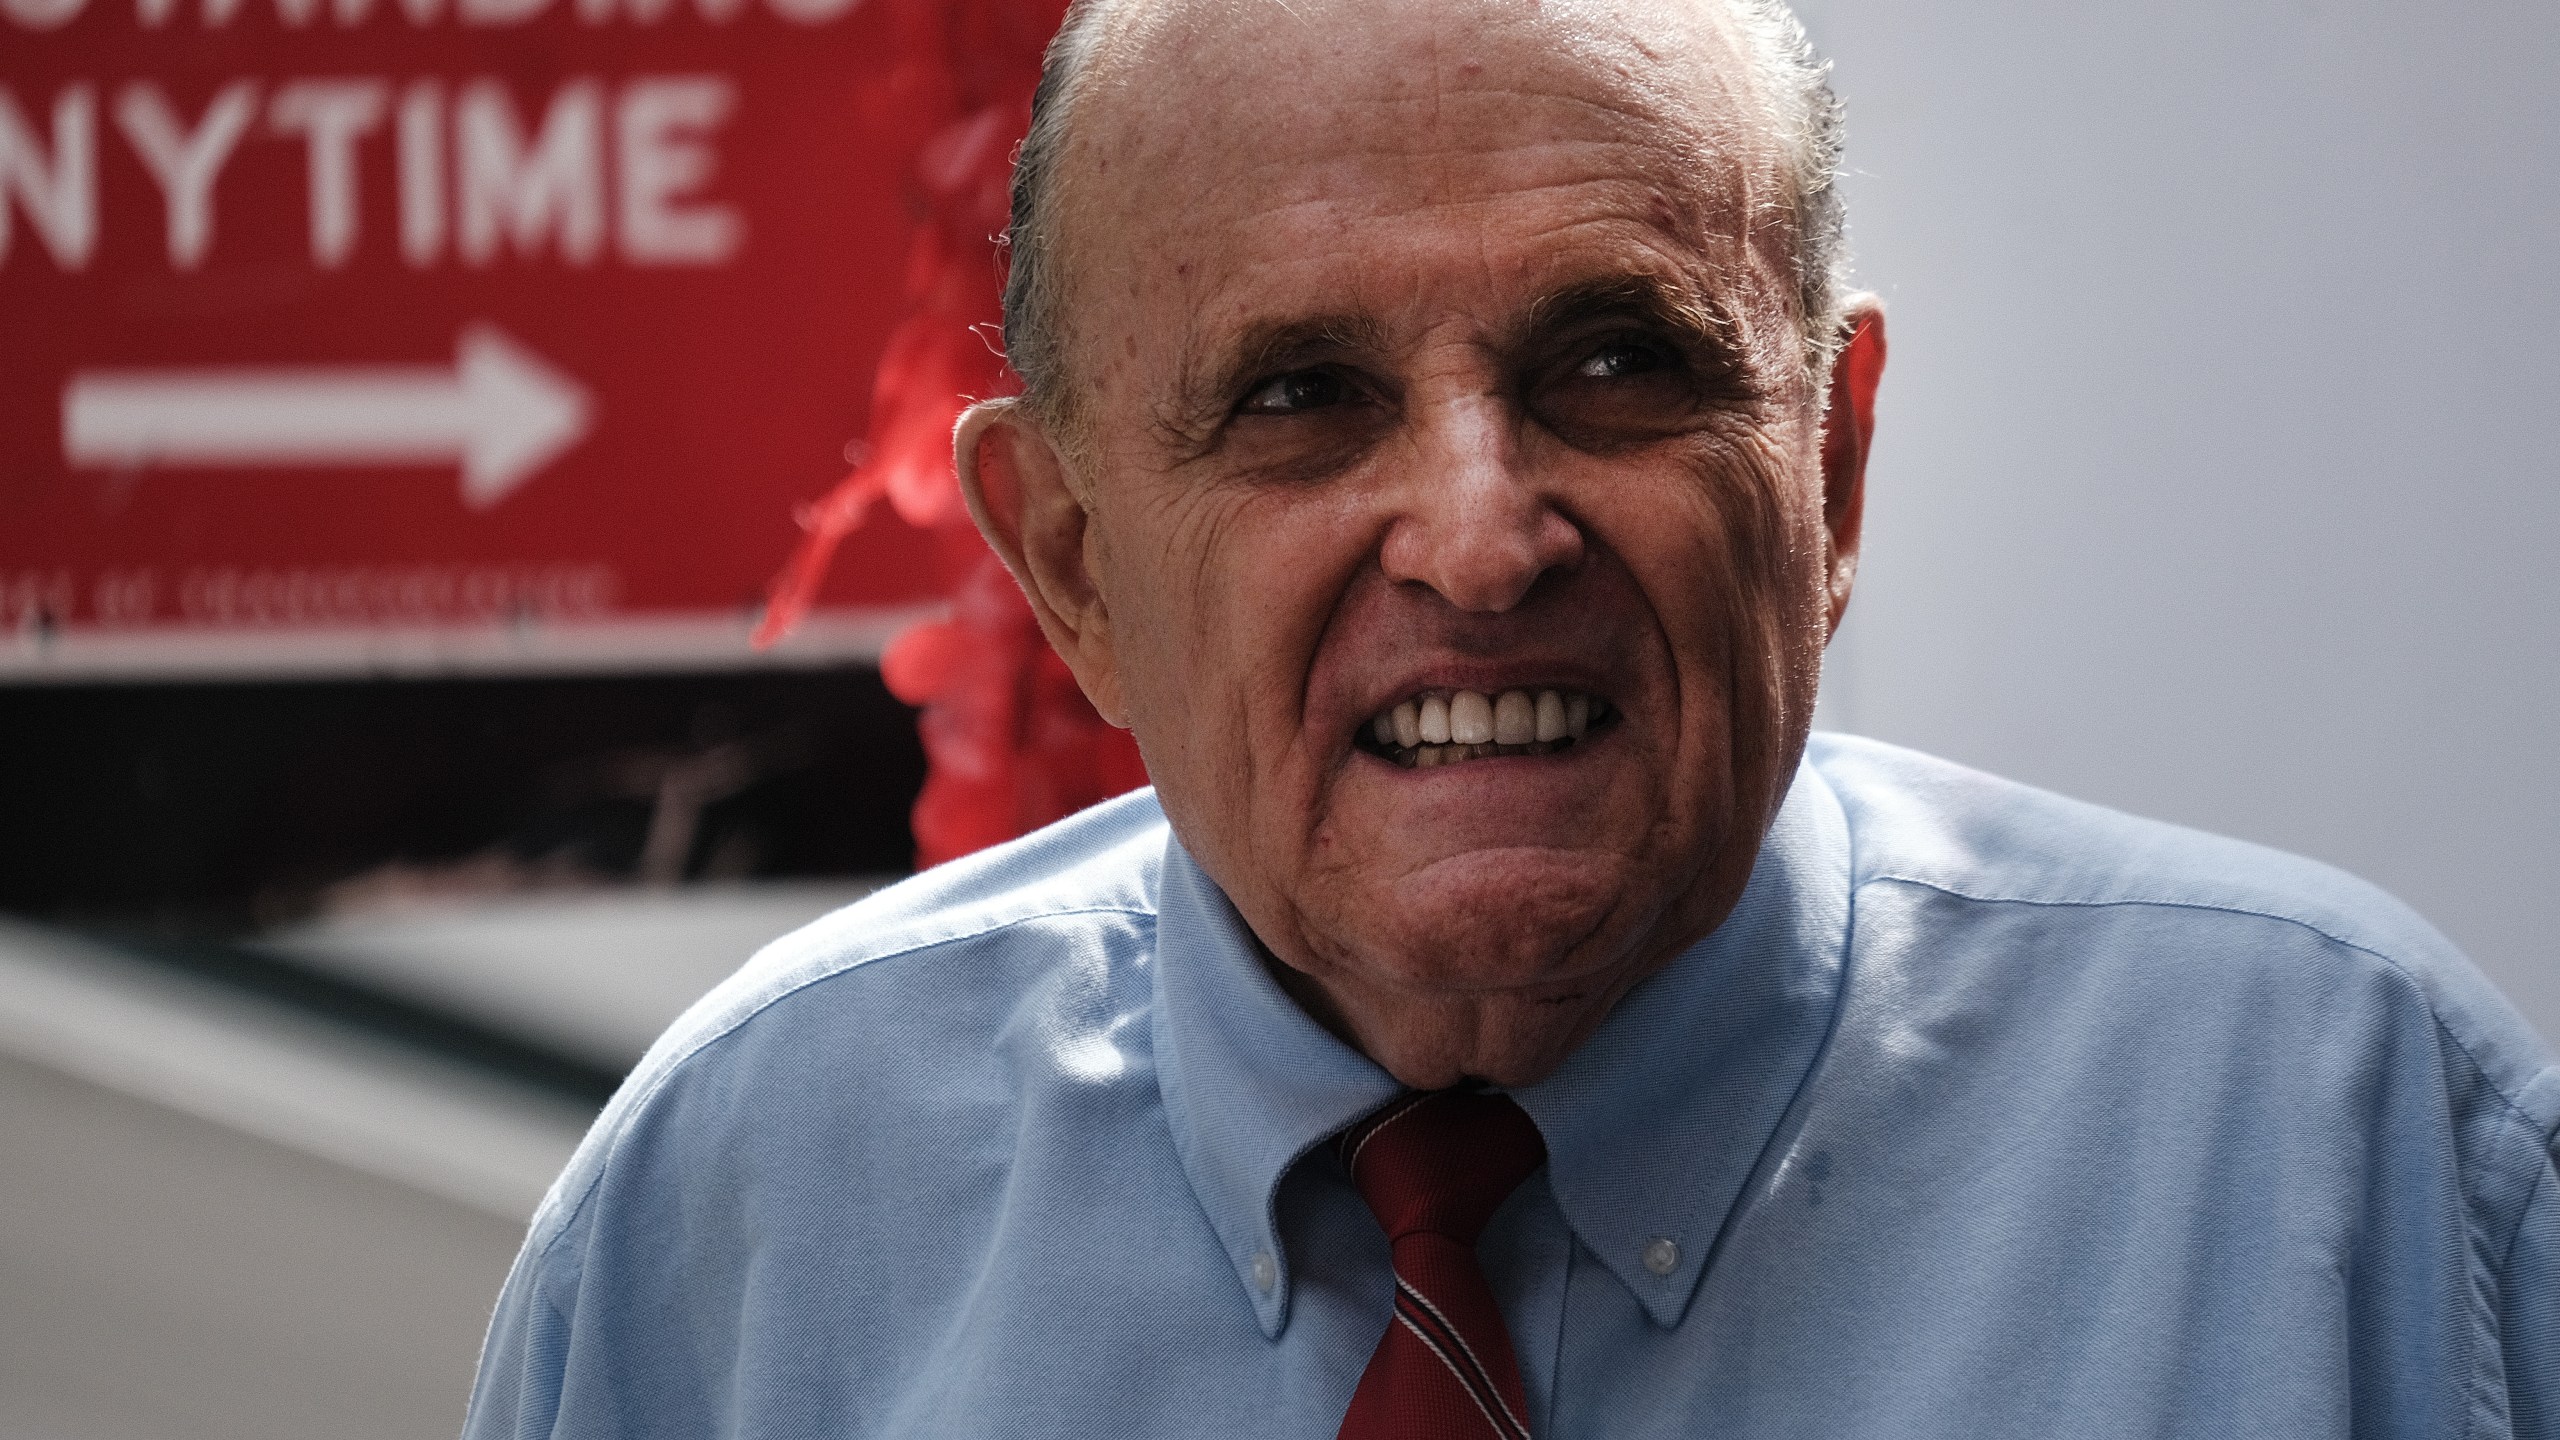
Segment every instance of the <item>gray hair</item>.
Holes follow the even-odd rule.
[[[1787,0],[1729,0],[1735,20],[1763,68],[1764,92],[1777,111],[1773,117],[1789,163],[1794,257],[1805,364],[1818,390],[1841,343],[1848,274],[1844,207],[1836,184],[1843,150],[1843,109],[1830,84],[1830,64],[1819,56]],[[1014,163],[1007,244],[1010,259],[1003,296],[1003,338],[1008,361],[1024,383],[1024,403],[1049,421],[1069,419],[1070,398],[1065,381],[1057,269],[1058,169],[1067,144],[1069,122],[1116,0],[1073,0],[1046,54],[1033,99],[1031,124]]]

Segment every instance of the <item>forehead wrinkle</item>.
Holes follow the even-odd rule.
[[[1513,240],[1528,254],[1500,255],[1480,243],[1476,269],[1498,293],[1531,295],[1501,316],[1484,316],[1480,330],[1508,344],[1574,319],[1576,312],[1614,311],[1640,315],[1701,337],[1735,342],[1750,331],[1745,305],[1723,292],[1735,290],[1736,258],[1748,262],[1748,254],[1721,257],[1699,251],[1689,236],[1634,207],[1616,206],[1613,212],[1566,217]],[[1384,353],[1394,345],[1389,326],[1368,310],[1355,310],[1300,323],[1281,316],[1261,323],[1272,337],[1290,340],[1307,337],[1345,349]],[[1355,276],[1350,287],[1355,295],[1392,276]],[[1499,279],[1505,270],[1525,278],[1515,283]],[[1281,347],[1247,352],[1267,356]]]
[[[1527,143],[1599,144],[1677,152],[1683,140],[1695,141],[1686,106],[1666,106],[1642,92],[1581,94],[1527,84],[1472,84],[1437,88],[1427,94],[1394,94],[1353,98],[1339,102],[1341,111],[1384,110],[1384,123],[1327,136],[1329,154],[1479,158],[1485,153],[1483,132],[1467,126],[1472,111],[1493,111],[1513,120],[1534,109],[1550,130],[1561,133],[1569,120],[1588,118],[1598,120],[1607,139],[1569,139],[1560,133]],[[1373,135],[1373,143],[1345,145],[1345,134]],[[1424,111],[1420,124],[1405,120],[1405,111]],[[1290,163],[1284,156],[1272,163]]]
[[[1330,160],[1314,166],[1294,159],[1275,159],[1244,169],[1220,183],[1229,194],[1255,197],[1251,204],[1234,207],[1265,227],[1298,225],[1330,232],[1348,223],[1395,220],[1436,210],[1462,212],[1507,208],[1531,193],[1569,197],[1587,213],[1656,211],[1653,201],[1675,197],[1682,219],[1716,204],[1716,178],[1691,167],[1660,163],[1661,149],[1640,142],[1577,140],[1540,142],[1489,154],[1480,147],[1453,146],[1419,156],[1406,152]],[[1431,192],[1398,190],[1382,177],[1357,176],[1357,158],[1387,158],[1424,164],[1436,172]],[[1275,242],[1295,251],[1294,241]],[[1453,173],[1462,166],[1476,175]]]
[[[1444,92],[1341,96],[1330,102],[1320,128],[1268,126],[1270,140],[1242,159],[1225,155],[1214,170],[1189,163],[1185,157],[1223,127],[1252,128],[1270,94],[1242,91],[1174,134],[1142,126],[1128,136],[1127,161],[1211,181],[1201,198],[1247,195],[1257,210],[1300,196],[1322,197],[1339,192],[1343,172],[1381,161],[1435,168],[1454,162],[1463,169],[1505,175],[1495,158],[1553,155],[1555,165],[1590,172],[1596,150],[1615,174],[1684,190],[1708,188],[1732,170],[1755,168],[1736,160],[1767,161],[1766,147],[1732,143],[1734,136],[1718,137],[1696,106],[1606,87],[1595,95],[1524,83],[1468,85],[1458,106]],[[1514,136],[1498,150],[1489,148],[1488,126],[1474,121],[1479,110]],[[1444,110],[1467,112],[1443,124]]]
[[[1488,153],[1481,137],[1412,137],[1412,127],[1349,125],[1324,155],[1266,155],[1216,171],[1196,205],[1260,236],[1233,267],[1251,272],[1270,262],[1252,251],[1275,251],[1286,261],[1321,252],[1310,247],[1350,226],[1394,225],[1434,211],[1501,218],[1533,190],[1558,199],[1582,221],[1632,220],[1694,254],[1723,243],[1754,246],[1769,238],[1759,214],[1771,201],[1753,166],[1655,119],[1647,134],[1533,137]],[[1364,171],[1366,162],[1421,162],[1434,172],[1428,189]]]
[[[1591,112],[1612,128],[1635,128],[1615,141],[1671,163],[1630,167],[1663,180],[1696,174],[1701,162],[1778,159],[1764,117],[1756,70],[1724,4],[1693,5],[1705,23],[1663,43],[1639,38],[1665,29],[1660,13],[1626,14],[1623,6],[1548,0],[1542,5],[1468,4],[1466,19],[1422,28],[1423,63],[1396,65],[1388,47],[1368,51],[1344,42],[1320,54],[1304,46],[1273,47],[1246,16],[1255,10],[1311,28],[1316,17],[1272,0],[1122,4],[1085,77],[1073,157],[1059,168],[1084,178],[1098,159],[1182,171],[1185,153],[1207,136],[1270,121],[1270,104],[1329,106],[1329,122],[1300,134],[1321,134],[1328,157],[1398,155],[1417,160],[1481,158],[1484,135],[1465,123],[1468,111],[1489,110],[1514,121],[1526,109]],[[1200,104],[1180,126],[1161,125],[1162,90],[1167,79],[1197,92]],[[1268,153],[1253,170],[1299,170],[1310,156]],[[1352,123],[1345,117],[1361,108],[1385,108],[1384,123]],[[1245,179],[1228,156],[1215,171],[1231,186]],[[1483,59],[1473,73],[1451,56]],[[1449,125],[1438,123],[1445,109],[1461,112]]]
[[[1448,198],[1422,205],[1364,206],[1334,190],[1277,202],[1249,218],[1255,241],[1207,277],[1206,301],[1248,284],[1259,294],[1277,267],[1294,270],[1323,263],[1344,233],[1376,228],[1393,229],[1450,216],[1491,221],[1466,227],[1486,264],[1507,249],[1513,263],[1570,264],[1577,255],[1611,256],[1608,273],[1629,273],[1631,260],[1641,254],[1636,270],[1706,268],[1721,274],[1749,248],[1750,236],[1696,223],[1697,215],[1647,177],[1583,166],[1555,183],[1525,186],[1516,183],[1485,194]],[[1327,276],[1330,293],[1355,292],[1384,277],[1365,269],[1344,283]],[[1548,199],[1538,211],[1524,213],[1518,205],[1534,189]],[[1516,223],[1532,213],[1539,222],[1532,228]],[[1417,264],[1430,258],[1423,251],[1411,250]]]

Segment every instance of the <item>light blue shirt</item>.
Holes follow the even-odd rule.
[[[2314,863],[2081,805],[1871,742],[1818,736],[1732,917],[1631,995],[1553,1077],[1518,1093],[1551,1157],[1499,1212],[1480,1249],[1518,1351],[1536,1434],[1542,1437],[2560,1437],[2560,1067],[2449,944],[2380,892]],[[1331,1437],[1391,1310],[1388,1245],[1320,1142],[1398,1087],[1285,999],[1231,908],[1142,793],[886,891],[771,946],[666,1035],[621,1090],[545,1203],[499,1305],[467,1427],[477,1437]]]

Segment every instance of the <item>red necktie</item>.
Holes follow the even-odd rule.
[[[1524,1391],[1510,1337],[1475,1255],[1476,1240],[1497,1207],[1544,1161],[1544,1143],[1531,1119],[1509,1097],[1483,1092],[1449,1090],[1408,1094],[1345,1131],[1336,1143],[1351,1177],[1390,1238],[1397,1287],[1394,1314],[1355,1391],[1339,1434],[1340,1440],[1530,1440]]]

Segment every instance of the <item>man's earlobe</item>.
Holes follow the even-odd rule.
[[[1044,426],[1010,398],[977,403],[962,415],[954,434],[954,463],[963,494],[981,532],[1021,586],[1048,641],[1072,669],[1089,700],[1108,722],[1126,727],[1107,604],[1090,566],[1092,515],[1070,479],[1064,457]]]
[[[1850,297],[1845,308],[1846,339],[1833,365],[1823,426],[1822,457],[1825,526],[1828,540],[1829,629],[1835,633],[1844,616],[1853,586],[1862,536],[1865,471],[1874,428],[1874,407],[1886,356],[1884,313],[1880,299],[1864,293]]]

